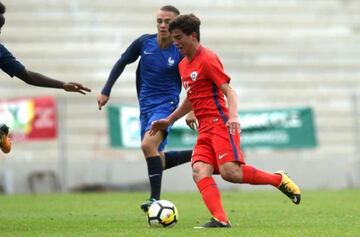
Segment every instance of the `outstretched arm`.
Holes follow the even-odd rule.
[[[103,106],[105,106],[108,101],[109,101],[112,88],[117,80],[120,76],[124,70],[126,66],[127,65],[136,61],[137,59],[141,54],[141,49],[143,41],[148,37],[150,36],[148,35],[142,35],[142,36],[135,40],[126,50],[121,56],[118,60],[113,67],[105,84],[101,92],[97,97],[98,109],[101,110]]]
[[[24,69],[14,75],[26,83],[34,86],[43,87],[53,88],[64,89],[65,91],[72,92],[77,92],[82,94],[86,94],[86,92],[91,92],[91,89],[88,88],[79,83],[75,82],[65,82],[53,79],[42,74]]]
[[[168,118],[171,123],[172,124],[179,119],[188,113],[192,110],[192,106],[190,102],[186,96],[185,98],[181,104],[173,113],[168,116]]]
[[[192,106],[187,97],[186,97],[180,106],[171,114],[166,118],[158,120],[153,122],[149,133],[150,135],[154,135],[160,130],[166,130],[168,126],[169,126],[182,117],[191,111],[192,107]]]

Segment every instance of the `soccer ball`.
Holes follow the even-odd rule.
[[[172,227],[177,223],[179,215],[176,207],[172,202],[165,200],[159,200],[152,203],[148,210],[148,222],[150,227]]]

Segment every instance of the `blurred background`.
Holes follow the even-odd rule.
[[[1,41],[27,68],[64,81],[78,81],[91,88],[92,92],[85,96],[52,89],[32,87],[15,78],[11,79],[7,74],[1,72],[0,102],[4,108],[15,101],[36,101],[40,98],[53,98],[56,106],[56,121],[57,131],[50,139],[14,139],[13,148],[10,154],[0,154],[0,191],[5,194],[116,190],[146,190],[148,181],[146,167],[141,149],[112,147],[109,135],[115,128],[110,125],[107,110],[98,111],[96,97],[100,92],[112,67],[121,54],[134,39],[145,33],[156,33],[156,10],[163,5],[173,4],[183,13],[195,13],[201,20],[201,40],[203,45],[210,48],[219,55],[238,95],[239,111],[264,111],[294,108],[308,108],[312,111],[314,143],[311,147],[257,147],[243,150],[248,163],[268,171],[286,170],[302,189],[335,189],[360,187],[360,1],[354,0],[196,0],[171,1],[76,0],[2,0],[7,8],[5,25],[1,31]],[[128,66],[113,88],[110,103],[114,105],[137,106],[137,102],[134,76],[137,63]],[[164,172],[163,191],[196,191],[191,176],[191,166],[187,164]],[[218,179],[221,189],[251,189],[250,186],[229,184]],[[256,189],[269,187],[251,187]]]

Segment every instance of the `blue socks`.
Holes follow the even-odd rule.
[[[160,156],[147,157],[146,159],[148,170],[148,175],[150,183],[151,190],[151,194],[150,198],[153,198],[157,200],[160,200],[161,187],[163,170],[167,169],[186,163],[190,161],[192,156],[192,150],[186,150],[182,151],[173,151],[165,152],[165,166],[163,169]]]
[[[192,156],[192,150],[185,150],[181,151],[173,151],[165,152],[165,165],[164,170],[167,169],[186,163],[190,161]]]
[[[151,189],[151,194],[150,198],[153,198],[157,200],[161,200],[160,199],[161,186],[163,169],[161,161],[160,156],[155,156],[151,157],[147,157],[146,159],[148,170],[148,175],[150,183]]]

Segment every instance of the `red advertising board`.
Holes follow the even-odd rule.
[[[28,140],[35,140],[42,139],[40,140],[55,139],[57,136],[57,110],[55,97],[47,96],[46,97],[24,98],[5,100],[0,100],[0,123],[5,123],[9,126],[12,139],[17,141]]]

